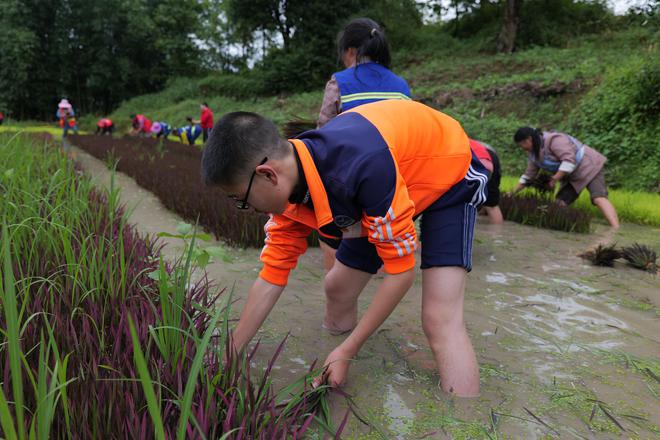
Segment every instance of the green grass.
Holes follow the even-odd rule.
[[[286,122],[298,115],[314,119],[318,116],[319,107],[322,99],[322,91],[296,94],[284,98],[274,97],[261,97],[250,100],[240,100],[229,97],[216,96],[206,97],[198,96],[194,98],[177,96],[176,90],[168,89],[158,93],[138,97],[128,101],[109,116],[118,128],[118,132],[127,132],[130,125],[130,115],[137,112],[141,112],[154,121],[165,121],[176,127],[186,124],[186,116],[198,117],[200,112],[199,105],[202,100],[208,103],[215,113],[215,120],[229,112],[244,110],[256,112],[267,116],[279,124]],[[91,129],[98,119],[96,115],[81,118],[81,128]]]
[[[59,139],[62,134],[62,129],[55,124],[45,124],[37,122],[12,123],[11,125],[3,124],[0,128],[0,133],[16,133],[20,132],[25,133],[48,133],[54,136],[55,139]],[[79,131],[80,134],[85,134],[87,132]]]
[[[630,191],[622,189],[609,189],[609,198],[615,207],[621,222],[625,222],[653,226],[660,226],[660,194],[649,193],[637,191]],[[581,208],[592,212],[597,219],[602,217],[599,210],[591,204],[588,191],[584,190],[573,206]],[[504,192],[511,191],[518,181],[518,177],[508,176],[503,176],[501,182],[500,190]]]

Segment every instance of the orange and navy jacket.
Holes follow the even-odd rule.
[[[414,101],[387,100],[364,105],[340,114],[320,129],[309,131],[290,141],[298,154],[309,190],[311,204],[290,204],[283,214],[271,215],[265,227],[266,237],[261,259],[264,265],[259,277],[275,285],[286,285],[290,271],[295,267],[299,256],[306,251],[308,235],[315,229],[324,236],[342,238],[367,237],[375,246],[388,274],[396,274],[414,268],[417,240],[413,217],[421,213],[467,174],[472,157],[467,136],[458,122],[446,115]]]

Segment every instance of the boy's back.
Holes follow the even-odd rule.
[[[450,117],[417,102],[398,100],[387,100],[360,106],[339,115],[321,129],[303,134],[300,138],[308,147],[327,186],[330,180],[354,187],[360,182],[348,183],[359,177],[363,179],[370,174],[384,183],[393,178],[390,173],[398,171],[404,182],[411,200],[415,203],[416,212],[421,212],[467,174],[470,165],[471,155],[468,138],[459,123]],[[389,157],[393,158],[396,170],[386,165]]]

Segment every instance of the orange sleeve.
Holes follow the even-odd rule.
[[[371,157],[366,168],[361,171],[364,176],[361,182],[358,197],[363,207],[362,227],[368,231],[368,240],[375,245],[378,255],[383,261],[386,273],[393,274],[402,273],[414,267],[415,263],[414,253],[417,248],[416,232],[413,221],[415,206],[409,195],[406,184],[400,173],[397,165],[387,149],[378,154]]]
[[[271,215],[269,220],[264,227],[266,235],[265,244],[262,250],[260,258],[264,265],[259,275],[263,279],[273,284],[283,286],[287,284],[289,273],[297,264],[298,257],[306,251],[307,247],[307,237],[312,232],[312,228],[303,224],[281,215]]]

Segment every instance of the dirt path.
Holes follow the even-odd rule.
[[[469,277],[465,316],[481,367],[482,395],[477,399],[452,399],[439,392],[432,359],[420,326],[421,275],[395,312],[365,346],[351,369],[347,390],[393,438],[655,438],[660,432],[660,278],[618,264],[615,269],[590,267],[575,255],[601,241],[615,241],[622,245],[640,241],[660,250],[660,229],[626,225],[613,235],[600,226],[595,234],[583,235],[546,231],[509,223],[500,228],[478,223],[476,234],[473,271]],[[315,358],[322,358],[342,340],[320,330],[324,301],[321,286],[323,271],[319,249],[310,249],[293,273],[288,287],[259,335],[263,347],[257,363],[263,367],[277,344],[289,333],[288,342],[276,369],[281,382],[300,376]],[[121,189],[121,200],[132,209],[131,220],[144,233],[173,232],[180,218],[165,209],[156,198],[120,173],[114,181]],[[259,269],[258,250],[232,250],[234,263],[211,263],[207,273],[220,286],[234,287],[238,310]],[[90,175],[102,185],[107,185],[111,176],[104,164],[74,147],[72,153]],[[353,419],[347,438],[380,438]],[[360,299],[361,311],[366,308],[378,283],[371,282]],[[173,256],[180,243],[173,241],[165,249],[166,255]]]

